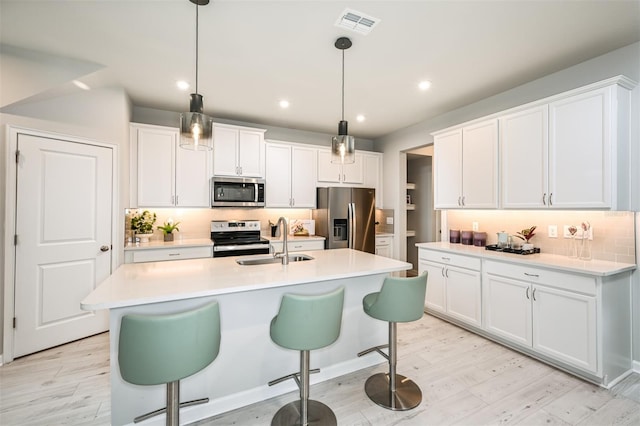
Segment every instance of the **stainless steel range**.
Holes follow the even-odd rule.
[[[211,238],[213,242],[213,257],[223,257],[245,255],[264,254],[268,254],[270,250],[270,245],[268,240],[260,237],[260,221],[254,220],[249,220],[245,221],[211,221]]]

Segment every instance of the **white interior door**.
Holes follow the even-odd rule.
[[[112,149],[98,146],[30,135],[19,134],[17,144],[20,154],[17,166],[15,303],[14,358],[104,331],[108,329],[108,311],[88,312],[80,310],[80,302],[103,280],[110,275],[112,222]]]

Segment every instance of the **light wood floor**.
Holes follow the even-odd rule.
[[[369,375],[386,369],[386,364],[358,371],[311,387],[311,397],[330,406],[336,414],[339,425],[442,425],[447,424],[474,425],[497,424],[547,425],[640,425],[640,375],[634,374],[611,390],[607,391],[433,317],[425,316],[421,321],[398,325],[399,351],[398,372],[416,380],[423,392],[423,402],[415,409],[403,413],[384,410],[368,400],[363,390],[363,383]],[[0,425],[108,425],[110,415],[108,345],[108,334],[106,333],[19,359],[0,368]],[[285,395],[198,422],[197,425],[269,425],[272,416],[283,405],[298,398],[296,392]]]

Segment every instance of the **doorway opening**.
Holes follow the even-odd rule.
[[[418,274],[418,251],[415,245],[417,243],[440,241],[440,212],[434,209],[433,182],[433,145],[408,150],[406,153],[406,261],[414,265],[410,273]]]

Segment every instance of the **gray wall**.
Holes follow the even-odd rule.
[[[214,122],[266,129],[265,139],[268,139],[310,144],[322,146],[330,146],[332,135],[323,133],[314,132],[292,129],[224,119],[220,119],[213,117]],[[133,111],[132,121],[138,123],[177,127],[179,126],[179,112],[167,111],[134,106]],[[373,140],[356,138],[356,149],[368,151],[375,151]]]
[[[375,144],[384,154],[384,208],[393,208],[401,222],[402,218],[400,214],[404,200],[405,173],[403,173],[404,151],[434,143],[429,133],[454,125],[491,114],[618,75],[624,75],[640,83],[640,42],[624,47],[496,95],[416,124],[375,140]],[[640,87],[636,87],[632,92],[631,109],[631,155],[633,165],[630,180],[635,185],[640,181]],[[633,279],[633,297],[634,315],[633,346],[636,368],[640,368],[640,271],[635,271]],[[640,210],[640,191],[637,187],[633,189],[633,210]],[[396,237],[394,252],[401,253],[405,251],[405,243]],[[397,229],[405,229],[405,223],[397,223]]]

